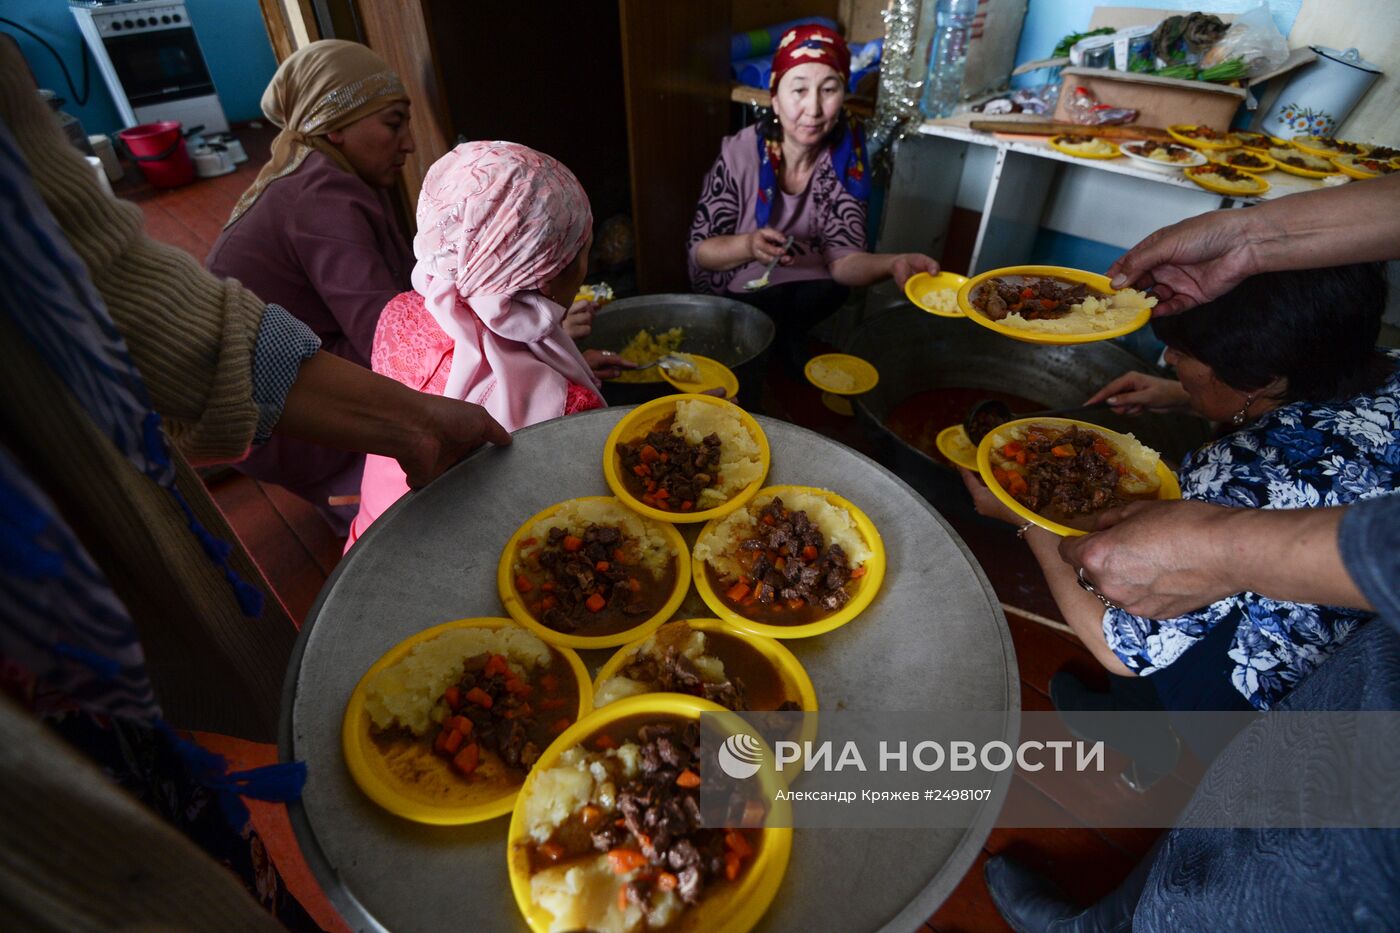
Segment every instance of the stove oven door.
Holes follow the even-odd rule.
[[[157,30],[129,35],[103,37],[103,44],[115,68],[121,84],[132,107],[140,107],[162,102],[213,94],[214,88],[192,27]]]

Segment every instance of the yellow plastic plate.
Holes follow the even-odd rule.
[[[861,358],[847,354],[832,353],[820,355],[809,360],[804,368],[804,376],[815,386],[834,395],[856,395],[871,391],[879,382],[879,372],[873,365]]]
[[[936,446],[940,453],[956,466],[976,472],[978,468],[976,460],[977,448],[972,443],[963,425],[959,424],[950,426],[940,431],[935,440]]]
[[[1087,285],[1096,292],[1108,294],[1113,292],[1109,279],[1102,275],[1064,267],[1039,265],[1007,267],[988,271],[975,276],[963,285],[958,294],[959,305],[971,321],[1003,335],[1024,342],[1052,345],[1087,343],[1119,337],[1138,330],[1150,320],[1152,309],[1144,309],[1121,327],[1103,331],[1068,333],[1047,333],[1019,328],[989,319],[971,305],[971,294],[982,282],[995,277],[1030,276],[1052,276]]]
[[[1236,131],[1234,135],[1238,138],[1245,149],[1266,154],[1270,148],[1279,147],[1287,148],[1291,145],[1285,141],[1266,134],[1249,131]]]
[[[1112,152],[1088,152],[1077,149],[1074,144],[1069,144],[1061,142],[1064,137],[1056,137],[1047,140],[1047,145],[1055,150],[1072,157],[1086,159],[1106,159],[1117,158],[1120,154],[1119,147],[1115,144],[1106,140],[1098,140],[1110,148]]]
[[[365,673],[350,697],[342,723],[342,749],[351,778],[369,798],[389,812],[416,822],[438,825],[460,825],[488,820],[511,812],[520,784],[504,788],[494,783],[475,784],[452,771],[450,764],[431,752],[432,735],[423,738],[422,756],[414,755],[413,764],[424,778],[410,783],[396,773],[388,759],[371,737],[371,720],[364,706],[368,684],[379,672],[401,661],[414,647],[451,630],[467,628],[499,629],[515,625],[505,618],[471,618],[449,622],[418,633],[394,646]],[[575,651],[552,645],[552,649],[566,660],[578,686],[579,706],[574,715],[580,719],[592,710],[592,691],[587,671]]]
[[[1228,134],[1223,138],[1215,140],[1198,139],[1185,134],[1189,131],[1199,129],[1198,125],[1173,125],[1166,128],[1169,135],[1183,144],[1202,150],[1222,150],[1238,148],[1242,145],[1241,140],[1233,134]]]
[[[717,632],[737,639],[768,662],[778,673],[786,698],[795,700],[804,712],[816,712],[818,707],[814,687],[805,669],[791,651],[779,641],[734,627],[718,619],[691,619],[683,621],[695,630],[708,633]],[[623,646],[600,668],[595,678],[593,694],[596,698],[597,688],[624,668],[647,639],[642,638]]]
[[[551,645],[580,649],[612,648],[649,635],[676,611],[688,590],[691,572],[689,556],[684,540],[671,524],[647,519],[653,529],[665,537],[676,561],[676,580],[665,602],[657,612],[630,628],[606,635],[586,636],[555,631],[536,619],[515,588],[515,562],[522,541],[535,524],[549,517],[569,502],[580,501],[604,501],[622,505],[618,500],[608,497],[583,497],[554,504],[527,519],[511,537],[502,553],[498,568],[498,593],[507,612],[513,619]]]
[[[1277,163],[1265,152],[1257,152],[1247,149],[1243,149],[1220,152],[1212,152],[1209,161],[1230,166],[1242,172],[1256,175],[1274,171],[1277,167]],[[1262,167],[1258,167],[1245,164],[1238,164],[1232,160],[1245,156],[1250,156],[1265,163]]]
[[[1216,178],[1215,174],[1212,170],[1213,166],[1207,165],[1185,170],[1184,174],[1197,185],[1209,191],[1219,194],[1236,197],[1254,197],[1268,191],[1270,187],[1269,182],[1245,170],[1240,169],[1253,183],[1244,190],[1231,187]]]
[[[910,277],[905,283],[904,291],[908,299],[919,308],[937,316],[962,318],[966,315],[955,306],[953,311],[945,311],[937,309],[928,302],[928,297],[931,292],[946,291],[955,298],[957,290],[967,281],[967,277],[952,272],[941,272],[933,276],[921,272]]]
[[[1321,179],[1337,173],[1337,168],[1327,159],[1314,153],[1308,153],[1301,150],[1293,151],[1275,148],[1270,150],[1268,154],[1275,162],[1278,170],[1295,176],[1313,179]],[[1292,165],[1285,160],[1290,157],[1296,157],[1300,152],[1307,158],[1313,159],[1318,164],[1327,166],[1327,168],[1305,168]]]
[[[733,733],[747,733],[760,744],[766,764],[755,777],[763,786],[762,797],[770,801],[769,822],[775,827],[765,828],[752,863],[747,865],[736,884],[724,883],[710,887],[696,906],[689,908],[680,921],[680,929],[710,933],[746,933],[762,919],[781,886],[791,853],[793,831],[780,825],[791,822],[790,802],[774,799],[785,784],[771,765],[772,757],[762,739],[733,714],[714,703],[695,697],[663,693],[626,698],[599,710],[568,729],[543,752],[518,796],[508,831],[507,858],[511,888],[520,911],[533,933],[543,933],[554,928],[554,916],[532,901],[528,859],[525,805],[534,790],[534,777],[553,766],[564,752],[582,743],[601,730],[617,722],[654,715],[659,719],[698,720],[702,712],[721,714]]]
[[[760,635],[778,639],[806,638],[830,632],[853,620],[874,600],[885,575],[887,557],[881,536],[869,518],[851,502],[828,490],[805,486],[784,485],[767,487],[759,492],[754,501],[765,504],[773,498],[805,493],[820,496],[833,505],[846,511],[852,518],[872,553],[864,565],[866,572],[857,582],[850,600],[840,609],[831,615],[803,625],[775,625],[752,620],[729,608],[712,587],[704,563],[694,562],[694,578],[696,590],[707,606],[722,620],[737,628]],[[697,545],[714,531],[719,522],[713,520],[702,529],[697,539]],[[745,507],[754,508],[754,502]]]
[[[1341,172],[1354,179],[1363,180],[1379,177],[1384,174],[1394,173],[1400,166],[1396,166],[1393,160],[1388,162],[1350,155],[1333,156],[1329,161]],[[1373,169],[1364,164],[1364,162],[1372,162],[1378,167]]]
[[[726,515],[741,506],[757,493],[771,465],[771,453],[766,436],[753,417],[733,403],[710,396],[686,394],[666,396],[640,405],[618,422],[606,440],[603,453],[603,470],[608,486],[626,507],[649,518],[668,523],[699,523]],[[622,480],[621,458],[617,448],[621,444],[643,437],[659,423],[675,413],[677,402],[684,399],[696,400],[704,404],[720,406],[731,411],[757,444],[762,466],[762,474],[721,505],[701,511],[673,512],[653,508],[634,496]]]
[[[719,361],[701,355],[686,353],[676,353],[696,368],[696,379],[689,381],[677,378],[663,366],[657,366],[666,381],[683,393],[698,394],[716,388],[724,388],[725,398],[735,398],[739,389],[739,382],[735,373]]]
[[[1319,138],[1311,135],[1298,135],[1292,137],[1291,142],[1294,147],[1308,154],[1330,159],[1332,156],[1350,154],[1342,151],[1327,143],[1321,142]],[[1356,146],[1362,150],[1359,154],[1364,155],[1370,151],[1370,147],[1363,144],[1353,144],[1348,141],[1343,141]]]
[[[1187,148],[1191,158],[1176,162],[1167,162],[1144,155],[1139,151],[1139,144],[1132,143],[1121,146],[1121,152],[1133,164],[1148,170],[1168,174],[1175,173],[1185,168],[1206,163],[1206,157],[1198,150]]]
[[[1096,433],[1117,442],[1124,436],[1091,423],[1067,419],[1050,417],[1022,419],[1001,425],[984,437],[977,450],[977,471],[995,497],[1009,507],[1016,515],[1052,533],[1067,537],[1084,535],[1086,532],[1058,523],[1031,510],[1019,502],[994,478],[991,461],[992,439],[997,432],[1021,425],[1042,425],[1063,428],[1074,426]],[[1162,500],[1181,499],[1181,490],[1175,474],[1159,459],[1156,471],[1160,482],[1157,498]]]

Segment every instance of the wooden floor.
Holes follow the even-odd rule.
[[[1095,814],[1136,804],[1137,796],[1115,777],[1126,762],[1110,753],[1099,792],[1088,800],[1083,793],[1068,794],[1045,774],[1014,780],[1002,822],[1014,822],[1014,814],[1051,811],[1062,816],[1064,829],[997,829],[992,832],[971,871],[923,929],[927,931],[1003,931],[1009,929],[996,912],[982,879],[982,866],[991,855],[1006,853],[1022,860],[1058,882],[1070,896],[1086,904],[1113,889],[1154,842],[1158,830],[1094,830],[1083,825]],[[339,557],[342,545],[310,505],[276,487],[252,481],[227,468],[208,472],[205,483],[294,619],[302,621]],[[1049,680],[1056,671],[1068,667],[1090,681],[1103,680],[1099,667],[1072,635],[1051,626],[1063,624],[1027,550],[1006,526],[989,526],[974,518],[949,516],[951,522],[984,567],[1005,609],[1019,664],[1023,709],[1050,711]],[[118,194],[142,206],[151,236],[184,249],[203,261],[234,204],[267,156],[271,130],[243,128],[237,130],[252,158],[234,174],[169,191],[155,191],[130,175],[116,187]],[[775,376],[768,393],[776,408],[792,420],[860,449],[868,446],[852,420],[827,411],[812,388]],[[1187,785],[1173,775],[1152,788],[1151,795],[1185,796]],[[305,899],[317,898],[313,883],[302,877],[292,889]],[[291,858],[277,861],[285,873],[298,874]]]

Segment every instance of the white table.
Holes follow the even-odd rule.
[[[969,150],[980,146],[995,150],[995,161],[981,208],[981,220],[968,272],[972,273],[1025,262],[1044,219],[1049,196],[1072,181],[1076,185],[1070,209],[1061,212],[1073,219],[1073,229],[1059,229],[1089,239],[1128,245],[1155,229],[1193,215],[1225,207],[1235,207],[1320,187],[1322,183],[1276,171],[1265,175],[1272,188],[1259,198],[1230,198],[1211,193],[1177,173],[1166,174],[1139,167],[1126,159],[1080,159],[1061,153],[1040,140],[1005,139],[958,125],[929,121],[920,126],[917,136],[899,142],[879,245],[880,251],[921,251],[937,257],[944,253],[950,216],[956,200]],[[1155,205],[1150,211],[1133,206],[1139,199]]]

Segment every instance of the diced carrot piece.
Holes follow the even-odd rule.
[[[443,744],[442,751],[446,756],[454,756],[461,746],[465,738],[464,734],[460,731],[454,730],[444,730],[442,737]]]
[[[700,786],[701,782],[700,776],[692,770],[687,768],[680,773],[675,781],[677,785],[684,788],[694,788]]]
[[[1058,458],[1068,458],[1073,457],[1077,454],[1072,444],[1062,444],[1051,448],[1051,454]]]
[[[1016,462],[1020,465],[1026,465],[1030,458],[1027,451],[1021,449],[1015,456]]]
[[[642,447],[640,453],[640,458],[643,463],[650,463],[660,459],[660,454],[652,445],[648,444]]]
[[[555,692],[559,689],[560,683],[557,675],[551,673],[543,675],[540,679],[540,683],[546,692]]]
[[[671,459],[669,453],[664,452],[660,455],[660,459],[662,463],[669,463]]]
[[[518,574],[515,581],[517,591],[521,593],[530,593],[535,587],[524,574]]]
[[[552,734],[559,734],[568,729],[573,722],[566,716],[555,721],[552,725],[550,730]]]
[[[801,556],[804,561],[810,562],[816,560],[818,556],[818,548],[813,545],[807,545],[802,549]]]
[[[565,708],[569,705],[569,701],[565,698],[561,697],[552,697],[540,701],[538,705],[541,710],[548,711],[552,711]]]
[[[476,743],[472,742],[457,752],[452,761],[454,767],[464,774],[470,776],[478,766],[479,760],[479,749]]]
[[[637,464],[632,468],[632,472],[639,477],[648,477],[652,474],[650,468],[645,464]]]
[[[661,871],[657,877],[657,885],[660,890],[665,891],[671,891],[676,889],[678,885],[678,877],[673,873],[666,871]]]
[[[542,601],[532,601],[527,604],[527,607],[532,615],[538,616],[542,613],[543,609]]]
[[[623,885],[618,888],[617,903],[619,911],[626,913],[628,907],[627,886]]]
[[[740,857],[733,851],[725,852],[724,861],[724,870],[725,878],[730,881],[734,881],[740,873],[741,861]]]
[[[518,678],[512,678],[506,681],[506,690],[513,695],[524,698],[528,698],[532,696],[535,688]]]
[[[620,563],[625,561],[625,554],[622,548],[615,548],[612,554],[612,560]]]
[[[693,509],[694,505],[693,501],[689,500],[685,500],[681,502],[680,509],[682,511],[689,511]]]
[[[595,747],[602,749],[614,749],[618,748],[618,744],[612,736],[604,734],[597,737],[594,742]]]
[[[606,605],[606,601],[603,596],[595,592],[586,599],[585,605],[588,610],[595,613],[602,611]]]
[[[547,581],[541,584],[540,589],[545,592],[553,592],[557,589],[557,585],[553,580]]]
[[[493,701],[490,695],[478,687],[473,687],[465,696],[466,701],[488,709],[492,707]]]
[[[1023,445],[1019,442],[1015,441],[1011,441],[1002,446],[1002,451],[1003,455],[1009,458],[1013,457],[1024,449]]]
[[[753,852],[752,848],[742,833],[736,830],[730,830],[725,835],[725,842],[728,848],[739,856],[741,859],[749,857]]]
[[[801,608],[805,605],[805,600],[801,598],[794,598],[786,601],[787,608],[795,610]]]
[[[1051,310],[1057,307],[1059,303],[1057,300],[1046,298],[1042,298],[1040,301],[1042,308],[1046,310]]]
[[[1034,290],[1029,287],[1024,287],[1019,295],[1023,300],[1032,298],[1034,295]]]
[[[1112,454],[1112,450],[1106,441],[1103,438],[1099,437],[1092,442],[1092,449],[1101,456],[1106,458],[1110,458]]]
[[[616,848],[608,852],[608,859],[613,872],[620,875],[627,874],[643,867],[647,864],[647,859],[642,853],[634,849]]]
[[[460,707],[462,700],[461,691],[458,685],[452,685],[447,688],[444,693],[444,698],[450,710],[455,711]]]
[[[492,654],[489,658],[483,670],[483,675],[487,677],[506,674],[509,670],[508,664],[504,656],[497,654]]]
[[[557,599],[553,594],[547,595],[539,602],[539,611],[543,612],[553,608],[557,605]]]
[[[655,497],[659,500],[663,500],[669,499],[670,495],[669,490],[662,488],[658,488],[655,493]]]
[[[761,521],[765,524],[771,526],[775,525],[776,522],[772,515],[768,514],[763,514]]]
[[[448,755],[446,745],[447,735],[458,734],[451,730],[441,729],[435,739],[433,745],[435,753],[442,755]]]
[[[547,842],[537,846],[537,853],[551,861],[557,861],[564,856],[565,850],[563,846],[554,842]]]
[[[852,580],[860,579],[867,574],[867,568],[863,565],[851,571],[850,578]]]
[[[611,562],[603,560],[605,561],[598,561],[595,565],[594,569],[598,572],[606,572],[610,570]]]
[[[633,593],[640,592],[641,588],[641,581],[635,578],[629,578],[626,583],[628,589]]]
[[[565,535],[562,541],[562,546],[565,551],[575,552],[581,549],[583,545],[583,541],[580,537],[573,535]]]
[[[443,723],[443,728],[453,730],[461,733],[465,735],[469,735],[473,732],[474,724],[471,719],[465,716],[455,715],[445,719]]]
[[[745,582],[741,580],[732,586],[726,591],[726,597],[733,602],[740,602],[750,593],[750,586]]]
[[[520,540],[520,547],[530,547],[537,543],[537,538],[533,537]]]

